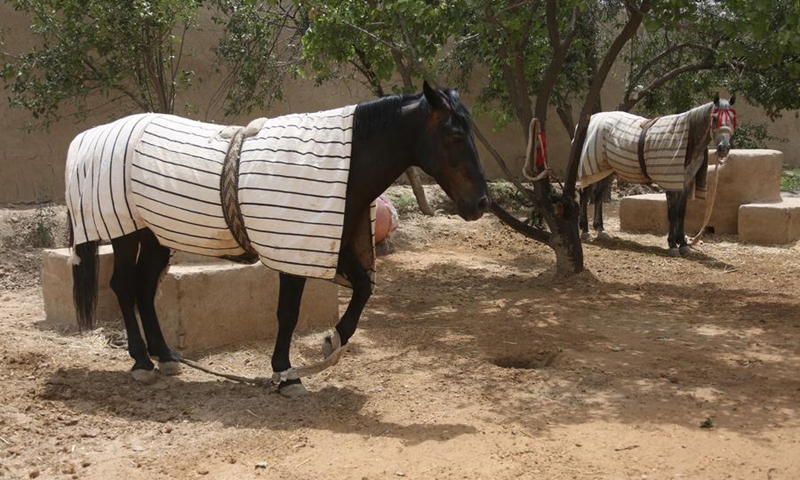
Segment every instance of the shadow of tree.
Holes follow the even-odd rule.
[[[454,424],[401,424],[383,421],[375,416],[362,412],[367,396],[348,388],[327,387],[301,399],[288,399],[256,387],[221,381],[194,381],[183,378],[161,377],[156,385],[144,386],[132,382],[127,374],[117,371],[100,371],[81,368],[61,368],[49,378],[44,389],[38,396],[43,399],[62,402],[74,411],[89,415],[101,412],[134,421],[177,422],[185,421],[202,423],[215,422],[234,428],[292,430],[302,427],[368,436],[386,436],[399,439],[405,444],[414,445],[427,441],[446,441],[461,435],[475,433],[476,429],[468,425]]]
[[[615,251],[626,251],[634,253],[638,253],[660,257],[670,258],[667,253],[667,249],[656,246],[643,244],[630,240],[617,237],[613,237],[609,239],[600,240],[596,240],[590,244],[599,248]],[[681,258],[687,261],[700,263],[709,268],[726,270],[730,270],[735,267],[699,250],[694,249],[690,255]],[[676,262],[680,259],[674,259]]]
[[[402,369],[425,368],[486,400],[497,414],[533,429],[548,431],[555,425],[580,424],[595,418],[631,424],[662,423],[696,427],[707,417],[714,417],[714,424],[752,435],[795,420],[800,413],[800,323],[800,301],[791,293],[773,295],[766,302],[761,290],[701,283],[683,285],[650,281],[639,285],[601,281],[587,274],[567,282],[557,282],[548,276],[532,274],[510,276],[485,269],[470,268],[451,261],[414,269],[393,265],[394,274],[385,280],[395,286],[389,295],[377,291],[362,322],[364,334],[377,343],[390,344],[420,353],[416,365],[403,364]],[[425,284],[431,298],[417,298],[404,286]],[[725,268],[711,257],[697,256],[706,268]],[[621,242],[619,248],[640,248],[633,242]],[[650,246],[637,251],[650,253]]]

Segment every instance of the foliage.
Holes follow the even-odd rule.
[[[391,193],[387,193],[387,195],[396,209],[398,216],[402,218],[408,216],[409,214],[419,212],[416,198],[412,195],[397,194]]]
[[[735,134],[732,140],[733,148],[742,149],[751,149],[768,148],[767,142],[775,142],[782,143],[788,140],[770,135],[768,131],[768,125],[765,123],[757,123],[743,122],[738,125]]]
[[[541,81],[548,63],[553,53],[548,41],[541,2],[523,1],[511,4],[504,0],[469,0],[469,14],[464,18],[463,25],[453,43],[453,47],[446,57],[443,66],[458,88],[467,91],[470,78],[476,65],[483,65],[486,70],[486,81],[479,93],[476,108],[477,113],[487,112],[492,115],[496,128],[500,128],[515,120],[524,132],[527,128],[530,116],[530,96]]]
[[[194,71],[182,69],[183,40],[188,30],[195,27],[199,3],[180,0],[128,0],[117,2],[94,0],[13,0],[14,9],[28,14],[32,21],[31,29],[41,40],[32,50],[16,55],[4,55],[2,75],[11,91],[11,105],[29,110],[35,119],[48,123],[58,118],[61,104],[66,103],[74,107],[79,116],[87,113],[86,98],[98,91],[111,103],[125,101],[143,111],[173,112],[177,91],[190,85]]]
[[[282,82],[295,71],[302,47],[301,40],[305,18],[304,12],[297,6],[297,2],[289,2],[278,0],[259,2],[244,0],[218,0],[216,13],[211,19],[222,28],[222,38],[214,49],[222,67],[226,68],[227,74],[219,84],[208,106],[209,111],[220,105],[225,116],[250,113],[254,108],[265,109],[273,102],[283,99]],[[207,118],[216,115],[206,113]]]
[[[264,108],[273,100],[280,98],[280,85],[299,43],[284,33],[292,23],[295,7],[286,7],[279,1],[223,0],[124,0],[117,2],[98,0],[10,0],[15,9],[27,14],[32,21],[31,30],[39,37],[36,45],[27,51],[2,54],[2,76],[11,95],[9,101],[12,106],[27,109],[40,124],[45,126],[67,114],[83,118],[95,109],[111,104],[134,110],[170,113],[175,112],[179,94],[213,71],[225,73],[218,90],[209,101],[206,117],[214,117],[220,109],[224,114],[246,112],[255,107]],[[197,16],[209,13],[222,29],[222,37],[215,51],[220,59],[206,72],[198,73],[187,67],[186,37],[191,32],[201,32]]]
[[[781,182],[781,191],[800,193],[800,167],[795,169],[787,170],[782,173]]]
[[[309,63],[310,73],[320,82],[333,78],[355,78],[377,95],[386,94],[384,84],[389,83],[389,90],[396,93],[419,89],[417,79],[425,77],[426,72],[435,71],[436,56],[451,37],[454,29],[461,23],[459,19],[466,10],[464,0],[447,1],[399,0],[392,1],[360,0],[345,2],[334,0],[314,0],[304,3],[308,11],[309,25],[303,36],[303,55]],[[402,83],[397,84],[395,74],[399,74]]]
[[[642,98],[645,113],[673,113],[686,110],[698,104],[707,102],[715,90],[723,87],[763,107],[767,114],[774,118],[782,111],[800,108],[800,17],[797,0],[739,0],[730,2],[692,2],[677,12],[672,8],[655,8],[626,57],[629,72],[622,109],[627,110]]]
[[[489,195],[494,203],[496,203],[506,209],[514,211],[531,206],[527,200],[512,183],[502,180],[498,180],[488,182]]]

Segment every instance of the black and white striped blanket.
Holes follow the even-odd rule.
[[[236,256],[245,253],[229,230],[223,214],[220,193],[220,176],[230,140],[224,133],[226,127],[163,114],[139,114],[82,132],[70,145],[66,170],[67,204],[72,216],[76,245],[90,241],[114,239],[145,227],[150,228],[163,245],[179,250],[214,256]],[[238,183],[239,206],[251,244],[263,263],[276,270],[294,275],[347,282],[335,276],[342,235],[355,105],[339,109],[309,114],[297,114],[267,119],[255,135],[245,139],[241,147]],[[374,242],[370,240],[371,251],[361,252],[362,265],[372,273],[374,261]],[[373,203],[369,220],[374,229],[375,207]]]
[[[684,113],[659,117],[653,121],[646,132],[643,148],[643,156],[646,169],[646,174],[641,168],[639,158],[639,143],[643,126],[648,119],[625,112],[604,112],[592,115],[588,128],[586,140],[582,150],[578,176],[582,188],[597,182],[615,172],[622,181],[633,183],[655,183],[667,191],[682,191],[688,185],[687,171],[697,172],[697,168],[687,168],[686,161],[691,144],[690,126],[695,118],[705,110],[711,110],[706,106],[701,106]],[[705,182],[697,182],[696,193],[699,198],[705,197]]]

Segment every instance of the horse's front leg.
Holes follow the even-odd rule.
[[[686,190],[679,193],[680,195],[678,209],[678,223],[676,229],[677,241],[679,248],[679,252],[681,256],[688,256],[692,251],[691,247],[688,243],[684,228],[684,223],[687,205],[688,197]]]
[[[689,254],[691,249],[687,244],[683,226],[686,209],[687,197],[684,190],[679,192],[666,192],[668,213],[669,227],[668,243],[669,245],[668,255],[675,257]]]
[[[579,225],[581,233],[581,237],[585,240],[589,240],[590,236],[588,226],[588,214],[587,210],[590,192],[595,188],[593,184],[580,190],[580,204]]]
[[[594,211],[593,228],[596,232],[597,238],[602,240],[612,238],[609,234],[605,232],[603,221],[603,201],[605,196],[611,185],[613,176],[609,176],[596,184],[593,193]]]
[[[300,306],[306,280],[305,278],[281,273],[279,276],[280,282],[277,314],[278,322],[278,331],[271,363],[274,372],[279,373],[291,369],[290,354],[290,349],[293,333],[298,322]],[[306,395],[307,391],[299,379],[282,381],[279,385],[279,392],[283,395],[291,398]]]
[[[345,312],[336,326],[336,332],[339,338],[338,340],[330,337],[326,338],[326,343],[323,347],[323,352],[326,357],[337,348],[345,345],[356,331],[359,320],[364,308],[372,293],[371,279],[351,250],[346,247],[340,257],[339,270],[350,282],[353,288],[351,299]]]

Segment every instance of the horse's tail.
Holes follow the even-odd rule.
[[[91,241],[78,245],[74,245],[72,254],[67,262],[72,266],[73,284],[73,298],[79,330],[94,328],[94,323],[98,292],[99,261],[98,254],[98,241]],[[74,244],[74,234],[71,220],[68,215],[70,244]]]

